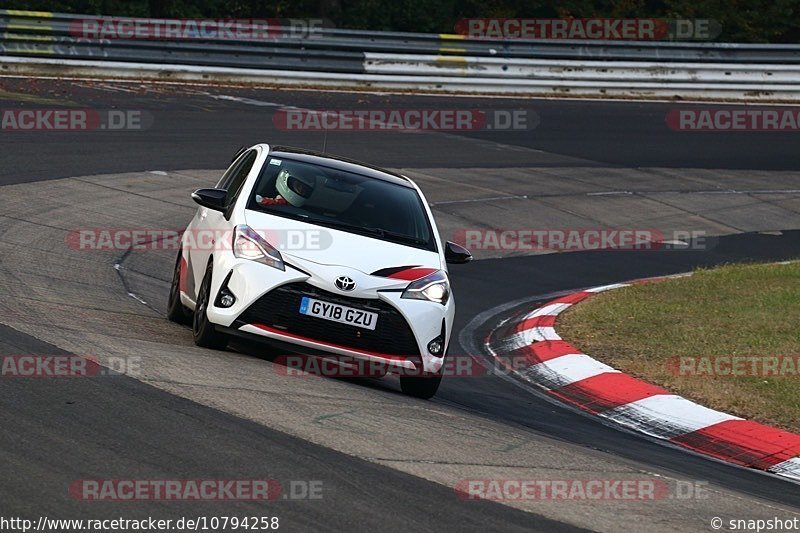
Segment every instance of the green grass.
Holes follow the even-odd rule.
[[[783,265],[731,265],[709,270],[697,270],[693,276],[656,283],[638,285],[601,294],[573,307],[559,318],[557,330],[564,339],[584,352],[614,367],[710,407],[795,431],[800,431],[800,370],[781,376],[742,376],[676,375],[669,365],[678,356],[698,357],[711,356],[800,356],[800,262]]]

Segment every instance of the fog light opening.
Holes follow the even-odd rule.
[[[441,356],[444,348],[443,339],[441,336],[439,336],[429,342],[427,346],[429,353],[436,356]]]
[[[228,308],[234,305],[236,301],[236,299],[234,295],[228,291],[222,291],[220,295],[220,307]]]
[[[235,296],[228,287],[228,283],[231,277],[232,272],[228,274],[228,275],[224,281],[216,299],[215,304],[216,307],[225,308],[229,308],[233,306],[237,301]]]

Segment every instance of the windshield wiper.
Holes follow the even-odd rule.
[[[382,238],[388,238],[401,241],[412,244],[421,245],[428,245],[427,241],[408,235],[379,228],[361,226],[359,225],[336,220],[330,220],[313,218],[309,220],[311,222],[343,229],[352,230],[356,232],[367,233],[380,236]]]
[[[422,239],[405,234],[391,231],[379,228],[369,228],[370,230],[380,234],[382,237],[386,237],[411,243],[422,245],[426,245],[429,243]]]

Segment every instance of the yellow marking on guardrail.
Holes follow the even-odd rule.
[[[36,11],[16,10],[0,10],[0,15],[18,16],[25,17],[53,18],[53,12]]]
[[[12,47],[5,46],[5,51],[16,52],[22,52],[30,54],[55,55],[56,51],[52,44],[37,44],[41,43],[53,43],[57,39],[52,35],[53,29],[53,12],[16,10],[0,10],[0,15],[9,17],[3,29],[5,30],[0,36],[0,41],[12,41]],[[19,41],[39,41],[23,47]],[[13,31],[25,33],[25,35],[14,34]]]
[[[5,32],[0,36],[2,40],[17,41],[36,41],[49,43],[54,41],[54,37],[50,35],[34,35],[24,34],[26,35]]]
[[[49,46],[45,48],[23,48],[18,46],[16,49],[7,47],[5,49],[6,52],[11,54],[16,53],[34,54],[49,55],[55,55],[55,51],[53,47]]]
[[[23,39],[21,39],[17,36],[0,35],[0,46],[5,52],[13,54],[14,53],[40,54],[47,55],[55,55],[55,49],[54,45],[50,44],[28,43],[27,45],[19,41],[30,41],[31,39],[27,36]]]
[[[52,31],[52,25],[50,22],[46,25],[29,23],[30,22],[24,22],[18,23],[15,19],[11,19],[5,27],[8,30],[39,30]]]
[[[444,44],[440,44],[439,51],[440,54],[444,54],[448,53],[453,54],[461,54],[466,53],[467,50],[465,48],[461,48],[451,47]],[[463,40],[464,36],[460,35],[450,34],[439,34],[440,39],[444,41],[453,40]]]
[[[438,64],[439,63],[446,63],[455,64],[459,66],[466,66],[467,62],[466,58],[462,56],[438,56],[436,60]]]

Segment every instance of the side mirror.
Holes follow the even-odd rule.
[[[448,264],[462,264],[470,262],[473,258],[469,250],[455,243],[448,241],[445,246],[445,259]]]
[[[198,204],[203,207],[217,211],[224,212],[226,207],[225,202],[227,191],[223,189],[206,188],[204,189],[199,189],[192,193],[192,199]]]

